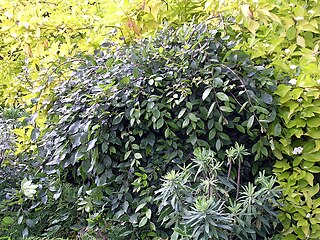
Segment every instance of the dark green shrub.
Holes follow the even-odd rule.
[[[189,162],[195,148],[199,147],[210,148],[217,152],[217,158],[225,162],[221,171],[227,172],[227,161],[224,151],[236,142],[242,142],[252,154],[244,157],[239,172],[241,176],[238,184],[253,181],[259,169],[265,168],[270,173],[268,141],[265,135],[267,124],[274,120],[273,99],[267,92],[272,84],[273,70],[254,65],[244,53],[232,49],[235,44],[216,30],[211,30],[205,25],[187,26],[177,29],[169,28],[161,32],[152,40],[144,40],[131,46],[112,46],[110,50],[83,57],[83,63],[69,80],[56,88],[47,106],[49,116],[48,131],[42,139],[42,146],[38,152],[44,156],[43,171],[52,174],[58,175],[61,180],[79,188],[78,210],[89,214],[88,223],[89,227],[103,229],[109,232],[119,229],[119,233],[115,239],[146,239],[171,234],[171,229],[161,227],[156,214],[158,207],[154,199],[154,192],[160,188],[160,178],[169,171]],[[230,179],[235,180],[237,175],[237,169],[231,165]],[[236,189],[229,193],[233,199],[236,194]]]
[[[77,189],[68,184],[54,183],[58,178],[51,178],[39,171],[40,163],[38,158],[31,158],[31,153],[21,153],[17,156],[13,155],[15,144],[15,136],[12,130],[25,125],[31,118],[24,112],[18,109],[5,109],[0,111],[0,209],[0,237],[5,237],[9,239],[20,239],[28,235],[37,236],[41,236],[45,231],[45,235],[49,237],[54,235],[69,236],[71,231],[70,226],[78,222],[79,224],[77,206],[74,204],[77,199]],[[62,193],[59,201],[55,201],[58,197],[51,192],[59,189]],[[19,121],[20,117],[25,117],[25,121]]]

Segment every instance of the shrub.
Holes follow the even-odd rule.
[[[239,199],[229,198],[232,196],[231,191],[235,189],[235,183],[229,179],[221,170],[223,163],[215,158],[215,153],[210,150],[200,149],[196,149],[191,163],[187,167],[182,166],[180,171],[173,170],[165,175],[163,180],[162,187],[155,192],[158,196],[156,200],[159,200],[159,220],[168,227],[173,227],[174,232],[170,239],[256,239],[260,237],[266,239],[267,235],[274,235],[274,224],[277,222],[275,209],[278,207],[276,201],[279,196],[280,189],[275,186],[275,177],[265,177],[264,173],[260,173],[255,182],[242,187]],[[246,152],[243,151],[234,159],[239,161]],[[237,144],[236,148],[230,149],[239,149],[242,147]]]
[[[278,159],[274,166],[274,171],[280,185],[283,189],[283,197],[280,202],[282,212],[279,217],[285,229],[285,239],[318,239],[320,236],[319,218],[320,214],[319,187],[319,179],[318,174],[320,173],[319,158],[320,154],[319,113],[319,88],[315,82],[314,86],[302,87],[302,85],[307,83],[307,79],[297,82],[298,86],[280,85],[275,94],[279,96],[279,109],[277,121],[274,122],[270,129],[270,134],[274,136],[275,155]]]
[[[254,65],[244,53],[232,49],[235,43],[222,36],[220,32],[205,25],[192,25],[176,29],[168,28],[161,32],[153,39],[146,39],[132,46],[118,46],[114,45],[104,52],[96,51],[94,56],[84,56],[82,64],[69,80],[56,88],[47,106],[48,116],[48,130],[43,138],[39,154],[44,157],[43,168],[44,173],[57,174],[61,180],[79,188],[78,210],[89,214],[88,227],[104,229],[110,231],[116,226],[122,231],[116,238],[148,238],[170,234],[171,230],[161,227],[157,220],[157,204],[154,200],[154,192],[160,188],[160,178],[172,169],[176,169],[178,164],[187,164],[195,148],[200,147],[215,149],[217,158],[224,162],[223,170],[227,165],[225,150],[238,141],[245,144],[254,157],[245,156],[239,172],[242,176],[240,184],[254,180],[259,168],[270,172],[268,141],[265,135],[268,122],[274,121],[273,100],[268,92],[273,84],[273,70]],[[230,179],[235,179],[237,170],[231,165]],[[232,197],[237,194],[233,190]]]

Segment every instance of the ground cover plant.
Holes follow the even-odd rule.
[[[153,39],[147,39],[130,46],[112,46],[104,51],[96,51],[95,55],[84,56],[80,67],[75,71],[70,79],[57,87],[46,105],[48,113],[47,131],[43,137],[38,152],[43,162],[41,171],[55,179],[60,179],[54,183],[71,184],[77,191],[77,199],[78,211],[85,216],[87,222],[80,222],[79,230],[83,227],[88,227],[105,232],[119,232],[117,239],[130,237],[136,239],[171,236],[172,231],[159,223],[157,214],[158,204],[154,198],[154,192],[160,188],[161,183],[160,179],[171,169],[177,169],[178,165],[190,163],[194,148],[201,147],[214,150],[223,164],[221,171],[232,181],[236,181],[234,189],[229,194],[235,199],[245,184],[253,181],[258,175],[258,169],[265,169],[270,174],[271,164],[267,148],[268,142],[265,134],[269,122],[274,120],[273,99],[269,92],[274,83],[273,78],[273,70],[254,65],[243,52],[231,50],[235,43],[222,36],[220,32],[205,25],[191,25],[176,29],[170,27],[160,33]],[[228,159],[225,151],[235,144],[234,139],[244,143],[251,154],[235,160],[230,151]],[[58,184],[56,188],[43,191],[45,195],[53,194],[59,200],[61,189]],[[52,223],[51,228],[56,226],[57,235],[59,231],[58,224]],[[34,226],[29,226],[31,232]]]

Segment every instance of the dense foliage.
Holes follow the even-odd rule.
[[[237,185],[228,194],[235,200],[242,185],[255,179],[259,168],[269,166],[266,133],[267,123],[274,120],[273,99],[268,92],[273,83],[273,70],[254,65],[243,52],[231,50],[235,43],[226,37],[222,38],[217,30],[210,30],[204,25],[195,26],[191,25],[176,30],[169,28],[158,34],[156,38],[128,46],[114,46],[104,52],[95,52],[95,55],[84,57],[80,67],[72,75],[70,79],[56,88],[51,99],[46,106],[48,114],[47,132],[42,138],[38,155],[44,159],[42,171],[56,181],[47,185],[56,186],[33,193],[28,197],[33,198],[42,194],[42,198],[55,198],[65,204],[63,190],[68,182],[77,193],[77,210],[87,217],[88,224],[95,229],[110,231],[115,225],[121,232],[116,238],[126,237],[143,238],[169,235],[172,230],[160,225],[156,214],[158,206],[153,193],[160,188],[160,178],[172,169],[177,169],[177,164],[189,164],[193,151],[197,147],[212,148],[217,152],[217,157],[223,164],[221,174],[226,176]],[[232,159],[232,152],[226,157],[226,152],[236,141],[244,142],[252,155]],[[65,226],[56,221],[48,226],[57,230]],[[34,215],[34,225],[27,225],[31,232],[39,221]],[[228,174],[227,165],[231,169]]]
[[[285,239],[319,239],[318,205],[319,171],[318,157],[319,39],[320,6],[317,0],[303,1],[276,0],[246,1],[186,0],[115,1],[103,0],[31,1],[12,0],[0,2],[0,68],[0,133],[1,190],[0,199],[0,234],[14,238],[22,235],[64,236],[79,237],[90,232],[90,228],[109,231],[111,239],[123,233],[141,235],[170,234],[180,227],[169,230],[160,223],[156,213],[160,203],[154,200],[154,192],[161,187],[161,179],[173,170],[182,175],[180,168],[193,163],[192,151],[199,146],[216,152],[215,158],[223,163],[218,175],[226,179],[230,173],[229,195],[235,200],[237,192],[242,193],[240,185],[249,186],[264,168],[269,175],[272,167],[271,150],[278,159],[272,169],[283,191],[279,219],[283,225]],[[202,39],[192,30],[187,38],[200,44],[192,44],[177,33],[175,40],[166,34],[134,44],[137,39],[149,36],[166,24],[177,27],[188,21],[200,22],[205,21],[219,27],[219,33],[215,33],[214,47],[206,44],[209,32]],[[104,211],[118,195],[110,191],[128,189],[135,200],[130,202],[119,195],[119,207]],[[236,142],[243,143],[251,154],[243,157],[243,164],[231,157]],[[275,92],[269,86],[272,79],[282,83]],[[189,178],[188,183],[198,193],[199,182]],[[108,198],[108,205],[100,206],[96,198]],[[268,64],[272,69],[252,65],[248,56],[260,65]],[[130,222],[127,216],[136,214],[138,222]],[[110,160],[115,162],[109,173],[105,173]],[[93,51],[102,45],[108,49]],[[88,135],[82,130],[75,130],[86,126]],[[120,179],[113,179],[121,169]],[[129,232],[137,226],[140,230],[133,233]],[[100,183],[109,178],[107,186]],[[123,178],[127,185],[121,189]],[[108,162],[106,166],[101,167],[104,160]],[[54,138],[59,139],[50,147]],[[212,55],[213,48],[219,53]],[[214,59],[210,66],[207,60]],[[106,110],[102,104],[110,107]],[[103,99],[112,96],[116,98]]]

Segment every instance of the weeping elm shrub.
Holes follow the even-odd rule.
[[[89,213],[88,225],[105,229],[108,233],[117,231],[116,239],[126,238],[143,239],[159,236],[165,237],[171,234],[171,230],[161,226],[157,219],[157,205],[154,192],[161,187],[161,177],[178,165],[188,164],[195,148],[200,147],[214,150],[224,163],[221,171],[228,172],[228,162],[224,151],[237,142],[243,143],[252,154],[243,158],[239,170],[240,175],[239,184],[252,181],[260,170],[265,169],[270,172],[268,141],[265,134],[268,123],[274,120],[273,101],[272,96],[268,93],[273,85],[273,70],[260,66],[255,66],[244,53],[233,49],[235,42],[228,40],[228,36],[221,37],[220,32],[205,25],[192,25],[176,29],[168,28],[158,33],[154,39],[145,39],[131,46],[114,46],[110,49],[82,58],[83,62],[68,81],[56,88],[47,106],[48,114],[48,131],[42,139],[42,146],[39,152],[44,155],[43,171],[59,175],[60,179],[80,188],[78,195],[78,210]],[[231,164],[230,181],[236,181],[239,163]],[[230,195],[235,199],[236,193],[235,189]]]

